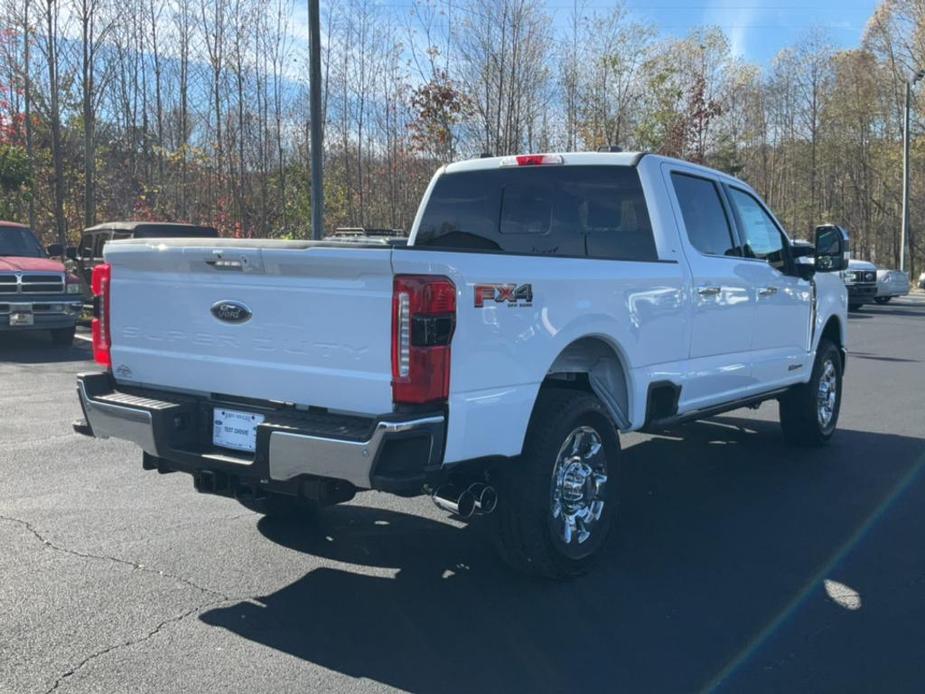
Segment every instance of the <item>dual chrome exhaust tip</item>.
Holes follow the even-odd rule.
[[[494,511],[497,505],[498,497],[495,488],[487,484],[479,482],[475,482],[464,487],[456,484],[450,483],[441,486],[432,494],[432,500],[437,507],[462,519],[469,519],[477,515],[487,515]]]

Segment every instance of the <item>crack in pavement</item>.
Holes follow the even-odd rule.
[[[160,622],[142,636],[133,638],[101,649],[90,654],[73,667],[59,676],[50,688],[46,690],[45,694],[55,691],[63,684],[65,680],[73,676],[89,663],[103,656],[118,650],[136,645],[152,638],[167,626],[181,621],[208,608],[220,605],[224,603],[236,600],[237,598],[223,598],[204,602],[174,616]]]
[[[52,550],[61,552],[84,559],[106,561],[130,567],[135,570],[177,581],[201,592],[217,596],[225,600],[235,599],[220,591],[213,590],[184,577],[148,567],[137,562],[109,555],[85,553],[58,545],[51,541],[40,532],[29,522],[21,519],[0,514],[0,519],[17,524],[29,531],[32,535],[44,545]]]
[[[65,680],[71,677],[92,661],[109,653],[141,643],[155,636],[166,626],[177,623],[208,608],[231,602],[253,600],[254,596],[232,596],[200,585],[194,581],[177,575],[150,568],[136,562],[109,555],[93,554],[66,548],[51,541],[29,522],[22,519],[0,514],[0,520],[19,525],[24,528],[47,548],[83,559],[105,561],[130,567],[134,570],[177,581],[201,592],[215,597],[199,604],[179,614],[161,621],[143,635],[129,639],[119,643],[107,646],[84,657],[81,661],[59,676],[50,688],[46,690],[46,694],[57,690]]]

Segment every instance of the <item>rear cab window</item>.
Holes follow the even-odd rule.
[[[712,256],[728,256],[739,257],[741,253],[735,241],[731,223],[722,201],[718,184],[712,180],[698,176],[672,171],[671,178],[690,244],[702,254]]]
[[[437,179],[422,215],[414,245],[425,248],[620,260],[657,261],[658,257],[645,199],[638,173],[634,167],[609,165],[566,165],[558,166],[515,167],[447,173]]]

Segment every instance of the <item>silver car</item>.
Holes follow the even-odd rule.
[[[878,304],[886,304],[893,298],[907,295],[910,290],[910,281],[908,275],[904,272],[896,270],[882,269],[877,269],[877,292],[874,300]]]

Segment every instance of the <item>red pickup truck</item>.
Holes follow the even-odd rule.
[[[54,344],[70,345],[74,338],[76,323],[82,307],[80,284],[77,277],[66,272],[64,264],[49,257],[29,227],[12,222],[0,221],[0,333],[29,330],[45,330],[50,332]],[[61,250],[50,247],[53,255],[59,254]]]

